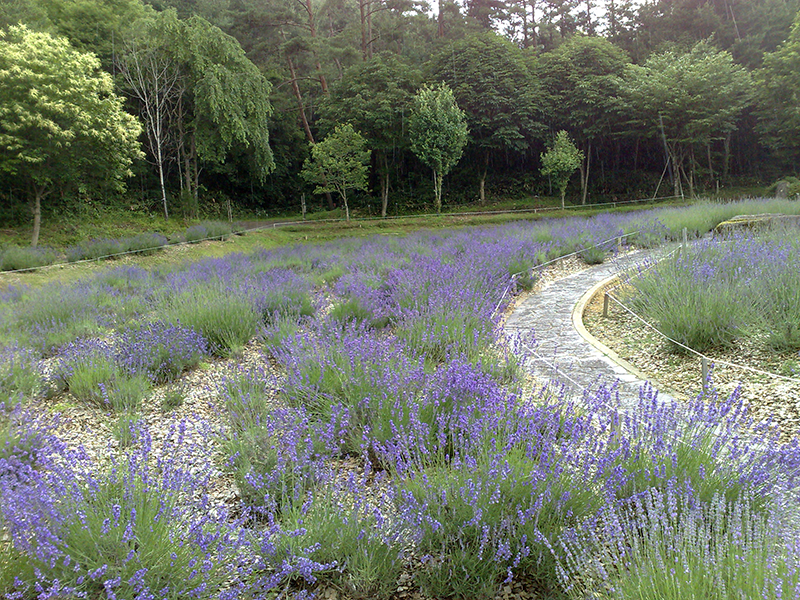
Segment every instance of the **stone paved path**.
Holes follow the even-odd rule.
[[[610,386],[617,382],[621,407],[634,407],[641,386],[646,383],[603,354],[578,333],[573,324],[573,310],[582,297],[596,284],[639,264],[652,255],[647,252],[637,252],[587,269],[553,282],[538,293],[532,294],[515,309],[506,321],[504,328],[507,333],[512,335],[516,332],[529,333],[537,340],[533,351],[526,359],[526,369],[541,381],[554,381],[565,385],[571,393],[581,395],[586,390],[595,390],[600,385]]]

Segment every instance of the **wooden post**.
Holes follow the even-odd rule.
[[[608,292],[605,292],[604,295],[603,316],[605,318],[609,317],[608,316],[609,302],[609,296]]]
[[[707,391],[708,369],[708,362],[706,357],[702,355],[701,360],[702,386],[704,395]]]
[[[306,221],[306,200],[304,192],[301,196],[301,205],[302,219]]]
[[[688,232],[687,228],[684,227],[682,233],[683,242],[683,246],[686,247],[688,244]]]

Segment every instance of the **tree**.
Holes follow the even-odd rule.
[[[177,148],[177,132],[174,127],[179,104],[185,91],[185,77],[177,62],[168,49],[169,41],[159,36],[157,28],[152,26],[156,21],[147,21],[138,36],[124,40],[122,50],[114,60],[124,80],[128,94],[139,102],[141,114],[144,121],[148,150],[158,171],[162,202],[165,220],[169,217],[166,189],[165,167],[170,158],[176,158]]]
[[[759,118],[758,129],[763,141],[778,154],[788,155],[795,160],[800,150],[800,67],[800,14],[799,12],[789,38],[776,52],[764,56],[764,66],[756,75],[758,94],[757,113]]]
[[[593,143],[600,138],[610,136],[617,123],[616,99],[619,95],[622,78],[629,60],[624,53],[605,39],[593,37],[575,36],[555,50],[542,56],[537,66],[537,71],[549,105],[549,112],[554,120],[554,127],[567,130],[584,151],[585,159],[580,166],[581,184],[581,203],[586,204]]]
[[[199,177],[203,165],[222,166],[234,150],[246,149],[250,156],[252,176],[261,184],[274,167],[273,155],[269,143],[268,117],[273,113],[269,98],[272,87],[256,66],[248,59],[237,41],[203,19],[194,17],[184,21],[177,18],[175,10],[168,10],[141,24],[142,33],[138,41],[132,36],[119,62],[126,79],[129,93],[139,99],[145,118],[154,164],[163,172],[164,153],[167,138],[174,140],[176,161],[182,170],[183,188],[189,192],[196,204],[198,199]],[[160,126],[162,134],[154,135]]]
[[[544,127],[541,123],[541,105],[538,81],[529,72],[521,50],[498,35],[489,32],[470,36],[443,48],[431,61],[430,69],[434,77],[443,81],[451,88],[459,107],[464,110],[470,134],[470,148],[474,147],[479,155],[480,172],[479,189],[481,204],[486,202],[485,183],[490,160],[498,154],[521,153],[528,149],[530,139],[544,134]]]
[[[385,217],[387,212],[389,189],[389,156],[393,150],[403,150],[409,147],[404,125],[405,116],[421,77],[418,72],[394,57],[377,55],[366,62],[358,64],[345,71],[341,81],[332,86],[330,94],[318,108],[322,117],[319,124],[322,129],[336,122],[350,122],[365,136],[368,146],[372,149],[381,188],[381,215]]]
[[[468,128],[464,112],[458,107],[451,89],[445,83],[434,87],[426,86],[419,90],[415,96],[409,122],[409,130],[412,152],[425,164],[433,170],[435,199],[437,213],[441,213],[441,202],[443,178],[455,165],[461,157],[468,138]]]
[[[363,190],[367,189],[367,166],[370,156],[370,150],[365,149],[365,139],[349,124],[336,126],[334,131],[323,140],[313,145],[310,159],[305,162],[302,173],[303,178],[316,185],[315,193],[337,192],[341,197],[345,207],[347,221],[351,220],[347,198],[347,189]]]
[[[580,166],[584,158],[583,152],[574,145],[566,131],[562,130],[557,133],[554,143],[551,148],[541,155],[542,166],[541,175],[550,177],[560,194],[562,210],[565,206],[565,194],[567,186],[572,175]]]
[[[705,148],[709,159],[709,170],[713,172],[710,146],[713,141],[724,140],[736,129],[738,117],[751,102],[754,90],[750,74],[742,67],[734,63],[730,54],[701,42],[685,53],[670,51],[651,56],[643,65],[629,65],[622,87],[622,97],[631,124],[652,139],[663,138],[672,170],[674,195],[682,195],[682,179],[689,183],[690,195],[694,195],[695,168],[697,164],[695,148]],[[689,163],[688,173],[686,166],[687,158]]]
[[[100,61],[93,55],[72,49],[66,39],[31,31],[23,26],[12,26],[5,32],[0,32],[0,169],[26,182],[29,186],[33,207],[33,247],[38,244],[41,220],[41,201],[56,187],[74,186],[83,193],[108,187],[123,189],[123,179],[130,174],[130,164],[142,155],[137,139],[142,130],[139,121],[123,110],[121,98],[114,94],[111,76],[100,71]]]
[[[203,19],[193,17],[185,21],[178,21],[174,29],[176,57],[187,75],[187,93],[184,103],[183,139],[184,176],[187,186],[197,199],[199,170],[199,161],[219,165],[224,163],[233,146],[248,148],[252,156],[253,176],[261,183],[274,167],[272,151],[269,145],[268,117],[273,113],[269,98],[272,87],[256,66],[248,59],[237,41]]]

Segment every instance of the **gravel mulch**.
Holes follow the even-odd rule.
[[[727,397],[738,389],[752,416],[757,422],[770,420],[779,427],[782,437],[787,440],[800,433],[800,373],[794,374],[796,381],[787,381],[777,377],[759,374],[740,368],[723,364],[741,365],[770,373],[792,376],[792,367],[797,364],[797,352],[772,352],[757,340],[746,340],[726,349],[716,349],[705,352],[709,360],[713,385],[720,396]],[[587,306],[583,320],[588,331],[601,342],[642,372],[656,387],[679,398],[694,397],[702,392],[702,375],[701,358],[691,354],[678,352],[669,342],[611,301],[608,317],[602,317],[603,294],[599,293]]]

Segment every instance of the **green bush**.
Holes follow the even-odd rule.
[[[40,247],[23,247],[11,246],[0,253],[0,270],[5,271],[10,271],[28,269],[33,269],[52,264],[56,261],[57,255],[52,249]]]
[[[165,321],[176,323],[199,332],[209,343],[211,352],[218,356],[226,357],[239,353],[248,342],[256,336],[261,326],[261,317],[249,300],[241,296],[233,295],[215,284],[208,284],[175,296],[169,301],[165,313]]]

